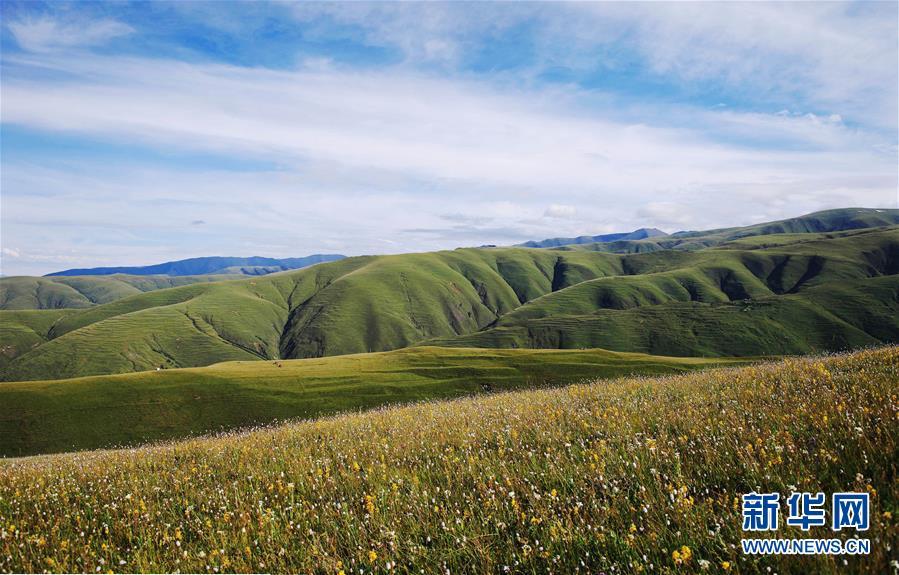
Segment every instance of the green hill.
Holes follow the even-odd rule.
[[[111,302],[129,296],[151,291],[202,282],[213,282],[240,276],[217,275],[173,277],[167,276],[137,276],[118,274],[105,276],[60,276],[44,277],[14,276],[0,278],[0,310],[33,310],[75,308],[84,308]]]
[[[202,368],[157,371],[62,380],[0,384],[0,402],[4,407],[0,422],[0,457],[125,445],[253,425],[288,418],[304,418],[401,402],[458,397],[487,390],[497,391],[565,384],[589,378],[603,378],[634,374],[665,374],[722,364],[728,360],[659,357],[603,351],[445,349],[424,347],[387,352],[300,360],[228,362]]]
[[[697,251],[669,250],[630,254],[534,249],[465,249],[430,253],[350,258],[297,271],[242,280],[199,283],[140,294],[57,317],[42,342],[35,339],[12,345],[0,373],[3,380],[53,379],[171,367],[191,367],[232,360],[315,357],[389,350],[427,342],[444,346],[602,348],[667,355],[753,356],[843,349],[899,340],[897,292],[899,285],[899,226],[825,235],[803,234],[759,236]]]
[[[350,258],[302,270],[253,279],[197,284],[142,294],[67,315],[52,327],[50,341],[12,359],[2,373],[5,380],[60,378],[168,367],[190,367],[230,360],[308,357],[395,349],[429,338],[470,332],[486,326],[525,301],[587,278],[622,272],[620,257],[586,253],[567,256],[561,265],[557,254],[540,250],[469,250],[423,254]]]
[[[532,573],[890,574],[897,543],[899,428],[896,424],[896,390],[899,349],[892,347],[836,356],[802,358],[742,368],[709,370],[662,378],[633,378],[400,407],[135,449],[45,456],[0,461],[1,565],[6,572],[102,572],[444,573]],[[869,555],[742,555],[739,539],[773,535],[742,532],[740,497],[749,492],[826,492],[870,492],[870,525],[866,532],[815,527],[807,533],[782,521],[776,537],[785,538],[870,538]],[[51,422],[75,410],[58,408]],[[80,385],[77,380],[47,386]]]
[[[545,240],[524,242],[520,247],[554,248],[611,252],[616,253],[636,253],[666,249],[702,249],[740,238],[763,235],[831,232],[888,226],[899,224],[899,209],[843,208],[816,212],[798,217],[754,225],[701,231],[683,231],[668,235],[656,229],[641,229],[634,232],[570,238],[553,238]]]
[[[748,226],[702,231],[680,232],[671,235],[679,238],[696,237],[719,237],[726,241],[751,236],[791,233],[815,233],[899,225],[899,209],[844,208],[820,211],[794,218]]]
[[[499,319],[493,327],[466,336],[429,340],[436,345],[500,347],[595,347],[671,355],[704,355],[723,356],[792,354],[873,345],[899,337],[899,229],[887,228],[828,239],[793,237],[795,243],[745,251],[732,247],[682,254],[675,269],[660,271],[671,264],[669,252],[658,252],[624,260],[641,264],[632,275],[607,277],[586,281],[529,302]]]
[[[36,310],[0,311],[0,371],[13,359],[47,342],[50,338],[49,332],[55,324],[74,310]]]

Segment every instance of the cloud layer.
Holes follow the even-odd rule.
[[[284,68],[238,65],[209,56],[163,57],[125,48],[99,50],[104,42],[130,42],[147,34],[136,22],[79,17],[80,26],[45,15],[22,17],[6,25],[21,50],[4,53],[2,210],[3,274],[48,272],[77,259],[78,265],[139,264],[200,255],[301,255],[314,252],[370,253],[412,251],[657,227],[668,230],[742,224],[839,206],[896,207],[897,195],[895,60],[895,28],[869,9],[830,5],[636,5],[535,5],[502,13],[480,6],[471,14],[448,5],[292,5],[290,15],[308,40],[358,30],[366,46],[392,47],[404,56],[388,64],[352,65],[345,62],[346,46],[326,56],[297,53],[294,65]],[[576,73],[599,69],[620,77],[623,62],[636,62],[646,77],[666,77],[672,98],[626,80],[591,83]],[[753,86],[760,94],[754,103],[715,105],[682,91],[715,85],[714,93]],[[532,57],[503,67],[504,55],[480,53],[490,39],[512,51],[522,46],[508,35],[526,24]],[[199,4],[185,17],[240,30],[235,20],[212,20]],[[550,70],[568,69],[566,81],[540,81]],[[483,60],[497,64],[493,71],[478,68]]]

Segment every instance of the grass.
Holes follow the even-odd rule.
[[[519,306],[522,299],[550,292],[554,285],[567,286],[566,276],[575,279],[620,272],[619,257],[582,253],[569,257],[568,275],[552,276],[558,255],[540,250],[475,250],[351,258],[298,271],[250,279],[191,285],[133,296],[68,315],[53,328],[49,342],[12,359],[1,375],[4,380],[49,379],[153,369],[158,366],[191,367],[229,360],[311,357],[396,349],[429,337],[456,335],[485,327],[499,316]]]
[[[896,317],[899,313],[899,226],[824,236],[775,238],[694,251],[669,250],[630,254],[532,249],[464,249],[429,253],[358,257],[259,278],[188,285],[131,296],[65,315],[48,332],[49,341],[13,346],[0,370],[1,380],[41,380],[138,371],[159,367],[192,367],[232,360],[318,357],[391,350],[428,342],[447,346],[605,348],[662,355],[713,356],[793,354],[899,341]],[[837,290],[845,298],[837,313],[829,306]]]
[[[454,573],[697,573],[887,573],[899,541],[897,463],[899,459],[899,348],[890,348],[659,378],[635,378],[402,407],[139,449],[46,456],[0,462],[0,570],[18,572],[63,571],[179,572]],[[871,539],[871,555],[845,557],[807,556],[746,557],[739,553],[740,526],[739,496],[750,491],[868,491],[872,498],[871,529],[860,536]],[[783,525],[777,537],[847,537],[853,534],[815,527],[809,535]]]
[[[748,226],[689,232],[678,232],[672,235],[641,240],[625,240],[613,242],[563,246],[562,249],[596,251],[616,253],[635,253],[665,250],[695,251],[715,247],[737,247],[748,250],[753,247],[782,245],[817,237],[818,239],[852,234],[859,230],[899,225],[899,209],[879,209],[847,208],[817,212],[800,217]]]
[[[129,445],[272,422],[289,418],[304,418],[413,401],[459,397],[488,390],[501,391],[557,385],[588,379],[627,375],[675,373],[723,363],[715,360],[659,357],[594,350],[583,351],[448,349],[426,347],[388,352],[301,360],[228,362],[204,368],[169,370],[66,380],[0,384],[0,402],[5,408],[0,416],[0,456],[13,456]]]
[[[649,305],[610,309],[577,310],[572,304],[572,313],[539,314],[542,309],[527,310],[530,316],[513,314],[499,321],[494,327],[464,336],[427,340],[427,345],[508,348],[550,348],[577,349],[591,347],[673,356],[734,357],[748,355],[791,355],[850,349],[899,341],[899,276],[893,275],[817,286],[795,295],[772,296],[749,300],[713,303],[672,301],[663,305]]]
[[[220,281],[229,277],[228,275],[189,276],[176,277],[162,276],[140,276],[121,274],[102,276],[67,276],[39,277],[17,276],[0,278],[0,310],[34,310],[76,308],[85,308],[114,301],[129,296],[151,291],[195,283]]]
[[[677,237],[717,237],[730,240],[752,236],[778,234],[815,233],[889,226],[899,224],[899,209],[842,208],[821,211],[794,218],[742,227],[727,228],[697,232],[681,232],[673,235]]]
[[[796,239],[792,245],[749,250],[719,249],[688,253],[656,252],[626,259],[631,275],[615,275],[585,281],[532,300],[503,316],[489,328],[461,336],[428,340],[428,344],[449,346],[581,348],[592,347],[679,356],[724,356],[796,354],[848,349],[899,340],[899,227],[830,238]]]
[[[40,346],[49,340],[52,327],[73,310],[34,310],[0,311],[0,371],[14,358]]]

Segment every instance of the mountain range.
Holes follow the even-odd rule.
[[[769,224],[624,242],[658,243],[652,251],[635,251],[630,246],[616,254],[591,248],[608,244],[564,246],[560,249],[470,248],[428,253],[352,257],[289,272],[235,280],[197,282],[139,293],[81,309],[0,311],[0,380],[30,380],[209,365],[220,361],[315,357],[389,350],[424,344],[471,347],[600,348],[675,356],[759,356],[835,350],[899,340],[899,227],[882,223],[899,224],[899,210],[852,209],[820,213]],[[859,221],[876,224],[860,229]]]
[[[306,257],[278,259],[257,256],[251,257],[202,257],[162,263],[154,265],[134,267],[104,267],[66,270],[47,274],[47,276],[87,276],[121,274],[145,276],[150,275],[185,276],[214,274],[265,275],[271,273],[303,268],[315,264],[339,260],[346,256],[335,254],[314,254]]]
[[[12,407],[0,422],[0,455],[18,455],[129,444],[395,403],[568,383],[590,377],[674,372],[776,356],[845,350],[899,342],[899,211],[850,208],[750,226],[545,248],[467,248],[427,253],[353,257],[269,275],[146,275],[67,276],[0,278],[0,404]]]
[[[640,240],[665,236],[669,235],[664,232],[655,228],[641,228],[630,232],[618,233],[590,236],[581,236],[573,238],[553,238],[537,241],[529,241],[519,244],[520,247],[541,248],[552,248],[566,245],[579,244],[605,243],[618,241],[631,240]]]

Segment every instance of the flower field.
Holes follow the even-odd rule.
[[[899,347],[654,378],[634,378],[393,408],[132,450],[90,452],[0,461],[0,572],[132,572],[491,573],[889,573],[899,553]],[[871,540],[871,555],[847,557],[795,556],[756,558],[741,555],[740,495],[752,491],[868,491],[871,495],[871,527],[861,535]],[[815,527],[810,535],[782,526],[775,537],[851,537]]]

